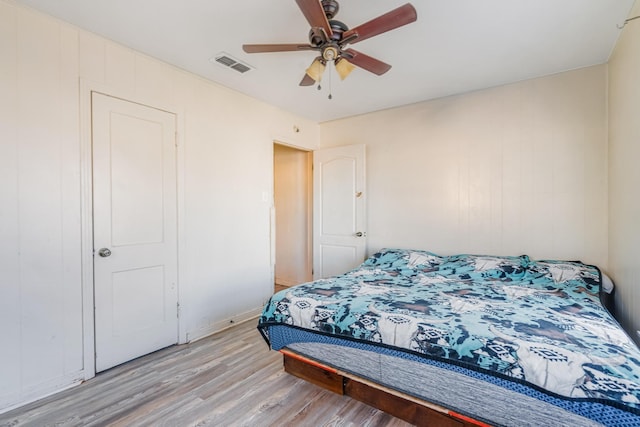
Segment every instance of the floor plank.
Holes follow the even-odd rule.
[[[270,351],[255,327],[256,321],[252,320],[191,344],[170,347],[113,368],[78,386],[42,400],[0,415],[0,427],[43,426],[69,427],[74,426],[302,426],[382,426],[405,427],[409,424],[348,397],[334,394],[285,373],[282,367],[282,357],[278,352]]]
[[[288,286],[277,284],[275,284],[274,287],[274,293],[276,293],[280,291],[288,288]]]

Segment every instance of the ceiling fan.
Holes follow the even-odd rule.
[[[311,26],[308,44],[243,44],[243,50],[248,53],[259,53],[314,50],[320,53],[307,70],[299,86],[309,86],[321,80],[327,62],[333,61],[340,78],[344,80],[356,66],[378,75],[382,75],[390,69],[391,65],[347,47],[348,44],[353,44],[416,21],[417,15],[415,8],[409,3],[390,11],[354,28],[350,29],[343,23],[333,19],[339,9],[339,3],[335,0],[295,0],[298,6]]]

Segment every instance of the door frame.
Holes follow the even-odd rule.
[[[314,256],[313,249],[313,154],[314,150],[307,148],[284,142],[280,140],[274,140],[272,144],[272,165],[274,164],[275,158],[275,145],[279,145],[300,151],[306,153],[306,157],[307,171],[309,176],[306,194],[307,202],[307,229],[306,268],[308,276],[312,281],[313,275]],[[277,246],[276,243],[276,232],[275,228],[277,212],[275,209],[275,167],[273,167],[272,174],[272,191],[271,210],[272,214],[271,223],[271,244],[272,252],[271,256],[272,282],[275,283],[275,266]]]
[[[81,238],[81,274],[82,308],[83,364],[84,380],[94,377],[96,372],[95,353],[94,291],[93,216],[93,167],[92,144],[92,93],[97,92],[112,97],[166,111],[176,116],[176,163],[177,229],[177,281],[179,309],[178,316],[178,344],[187,343],[188,339],[186,316],[187,308],[187,289],[183,286],[184,260],[181,255],[185,252],[183,235],[185,228],[184,218],[185,202],[185,154],[183,137],[184,133],[184,109],[159,100],[136,96],[128,91],[120,90],[105,84],[80,78],[79,87],[80,146]]]

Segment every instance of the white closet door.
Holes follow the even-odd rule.
[[[92,99],[94,234],[94,267],[96,368],[98,372],[177,342],[178,332],[176,174],[175,115],[153,108],[100,94],[94,92]]]

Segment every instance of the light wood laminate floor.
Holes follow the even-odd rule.
[[[277,284],[275,284],[274,287],[274,292],[276,293],[284,289],[287,289],[288,287],[288,286]]]
[[[255,319],[194,343],[167,348],[111,369],[76,387],[15,410],[0,415],[0,426],[253,426],[408,426],[409,424],[347,397],[336,395],[283,372],[281,354],[269,350],[256,328]]]

